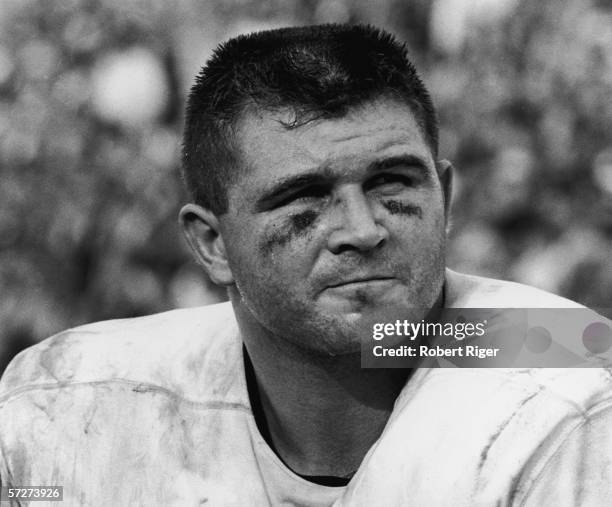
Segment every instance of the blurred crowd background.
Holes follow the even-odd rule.
[[[178,173],[183,101],[194,76],[220,41],[243,32],[280,26],[332,22],[366,22],[389,29],[407,42],[440,111],[442,152],[458,169],[449,265],[462,271],[532,284],[595,307],[612,307],[612,1],[605,0],[194,0],[0,0],[0,373],[15,352],[63,329],[95,320],[126,317],[217,301],[224,298],[192,261],[177,228],[177,211],[186,198]]]

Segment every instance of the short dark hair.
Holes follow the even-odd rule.
[[[235,134],[238,121],[248,108],[271,110],[288,107],[294,111],[295,121],[285,125],[291,129],[314,119],[344,116],[348,109],[378,98],[388,96],[407,103],[413,112],[435,158],[438,150],[438,125],[436,113],[429,94],[408,57],[405,45],[397,41],[391,34],[370,26],[330,24],[315,26],[284,28],[238,36],[219,46],[198,75],[188,97],[183,143],[183,176],[195,201],[219,215],[227,211],[227,189],[235,179],[240,167],[239,151]]]

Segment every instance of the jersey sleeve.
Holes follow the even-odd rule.
[[[512,504],[531,507],[552,506],[558,507],[573,506],[612,506],[612,402],[606,401],[603,406],[596,406],[586,412],[576,426],[565,435],[557,449],[551,454],[533,472],[532,480],[522,488],[522,494],[517,496]]]

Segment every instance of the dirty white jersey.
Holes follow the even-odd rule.
[[[401,392],[386,427],[347,486],[333,487],[310,483],[287,468],[269,447],[257,429],[247,392],[240,334],[229,302],[201,308],[178,310],[141,318],[95,323],[61,333],[19,354],[5,372],[0,385],[0,478],[2,486],[63,486],[63,502],[47,505],[244,506],[292,505],[321,506],[612,506],[612,374],[606,369],[418,369]],[[575,303],[523,285],[447,272],[446,305],[452,307],[574,307]]]

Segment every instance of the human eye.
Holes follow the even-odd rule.
[[[367,182],[366,186],[368,190],[372,189],[381,191],[385,193],[396,193],[401,192],[404,190],[415,186],[416,182],[415,178],[409,175],[401,173],[382,173],[376,175]]]
[[[275,208],[287,206],[294,204],[310,203],[325,198],[328,194],[328,189],[323,185],[308,185],[285,195],[277,201]]]

